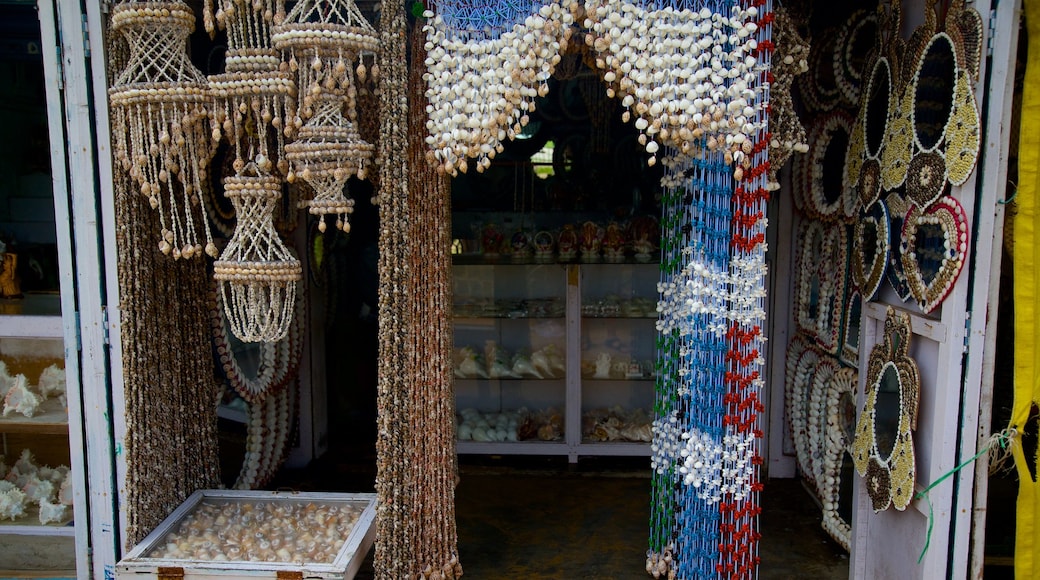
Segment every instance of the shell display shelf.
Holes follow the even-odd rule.
[[[116,565],[116,579],[127,580],[182,578],[192,580],[240,578],[350,579],[355,576],[375,538],[375,493],[347,494],[343,493],[200,490],[193,494]],[[235,529],[248,530],[249,534],[237,534]]]

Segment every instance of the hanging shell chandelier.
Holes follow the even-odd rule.
[[[223,136],[227,138],[235,153],[233,168],[238,175],[251,160],[262,173],[269,173],[276,168],[284,176],[288,171],[288,164],[284,157],[284,139],[293,135],[295,127],[297,89],[292,76],[281,60],[279,52],[271,45],[271,27],[277,16],[284,16],[284,3],[278,0],[218,0],[215,14],[211,0],[206,0],[204,14],[206,31],[213,35],[217,26],[227,29],[228,47],[225,59],[225,72],[209,77],[209,86],[214,102],[212,124],[212,136],[215,142]],[[268,149],[273,143],[275,151]]]
[[[241,175],[227,177],[224,181],[225,194],[233,203],[238,217],[235,232],[220,257],[214,264],[214,277],[220,285],[226,316],[233,333],[245,342],[274,342],[284,338],[290,327],[295,308],[297,284],[302,276],[301,264],[281,241],[274,227],[273,218],[275,203],[282,197],[282,184],[279,178],[256,171],[255,165],[249,164]]]
[[[300,177],[314,189],[313,199],[301,203],[313,215],[321,216],[318,229],[325,231],[325,215],[335,215],[337,229],[349,231],[349,218],[355,202],[343,193],[349,177],[365,179],[374,158],[374,146],[361,138],[357,126],[357,82],[377,77],[378,69],[374,64],[369,72],[364,61],[378,50],[377,32],[366,20],[352,0],[300,0],[281,22],[272,27],[272,39],[275,47],[282,52],[302,94],[299,113],[293,122],[297,131],[296,140],[285,147],[289,167],[285,177],[291,182]]]
[[[194,29],[195,16],[184,2],[175,0],[149,2],[123,1],[112,6],[111,30],[124,38],[127,49],[125,68],[116,76],[109,90],[115,158],[132,179],[134,184],[160,216],[160,250],[175,259],[201,256],[203,249],[196,231],[201,228],[206,239],[205,252],[216,258],[218,250],[213,243],[201,197],[213,151],[213,144],[208,124],[208,85],[205,77],[189,60],[186,50],[188,37]]]

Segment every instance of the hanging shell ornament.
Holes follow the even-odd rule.
[[[226,177],[224,181],[225,194],[234,204],[238,220],[232,238],[214,265],[214,277],[219,284],[226,316],[233,333],[244,342],[272,342],[280,340],[286,336],[296,308],[297,285],[302,276],[301,263],[280,240],[273,223],[274,204],[282,197],[282,184],[280,178],[260,174],[251,164],[243,175]]]
[[[296,140],[285,147],[288,164],[287,180],[293,182],[299,177],[314,189],[313,199],[300,202],[313,215],[320,216],[319,229],[325,231],[325,215],[335,215],[337,229],[349,231],[349,216],[353,211],[354,201],[343,193],[350,176],[366,179],[372,165],[375,147],[361,138],[358,130],[357,83],[378,76],[378,67],[366,65],[378,49],[378,35],[352,0],[333,0],[326,2],[302,0],[280,21],[271,28],[274,47],[281,51],[302,95],[297,116],[292,120],[297,132]]]
[[[128,50],[124,68],[118,73],[109,89],[115,158],[153,209],[159,212],[161,230],[158,248],[175,259],[200,256],[204,251],[215,258],[217,254],[201,199],[214,149],[209,126],[209,97],[207,79],[189,60],[186,50],[188,37],[194,29],[195,17],[191,8],[179,0],[150,2],[122,1],[112,7],[110,24],[112,32],[122,36]],[[203,230],[206,244],[204,249],[199,240],[198,229]]]
[[[217,26],[227,30],[228,48],[225,58],[225,73],[209,76],[209,86],[214,102],[211,126],[214,142],[225,136],[235,153],[233,168],[238,175],[250,161],[263,173],[270,173],[276,168],[283,177],[289,169],[284,157],[285,138],[294,135],[297,92],[296,86],[287,66],[283,67],[279,52],[271,45],[271,27],[276,16],[284,16],[282,3],[275,0],[218,0],[216,13],[208,0],[205,13],[206,30],[213,36]]]

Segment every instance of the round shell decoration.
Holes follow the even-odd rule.
[[[947,175],[951,184],[957,186],[964,184],[972,173],[977,162],[980,146],[980,119],[971,80],[967,72],[963,70],[959,72],[954,92],[954,109],[946,130],[947,148],[945,156]]]
[[[888,209],[890,221],[889,231],[890,233],[888,266],[886,270],[886,278],[897,295],[902,302],[907,302],[912,296],[900,253],[901,237],[906,216],[910,209],[910,205],[902,194],[893,191],[885,199],[885,203]]]
[[[905,185],[908,198],[919,207],[927,207],[945,192],[947,184],[946,162],[941,150],[927,152],[920,152],[915,155],[910,164]]]
[[[812,479],[818,498],[823,499],[827,494],[828,467],[825,460],[828,453],[830,424],[833,420],[828,414],[828,398],[831,385],[836,381],[839,373],[843,370],[838,358],[830,356],[821,356],[813,376],[805,409],[808,416],[807,421],[808,448],[811,454]]]
[[[849,144],[844,162],[843,181],[842,186],[844,190],[855,190],[860,196],[859,204],[863,204],[863,194],[859,184],[862,179],[862,174],[865,163],[865,138],[864,123],[858,118],[852,126],[849,139]]]
[[[794,443],[799,470],[805,479],[815,487],[814,479],[813,456],[810,450],[810,443],[807,407],[814,374],[822,356],[805,335],[797,334],[788,346],[787,357],[785,400],[786,410],[785,414],[788,419],[790,432]]]
[[[835,82],[846,102],[854,106],[860,102],[863,81],[868,54],[874,46],[878,30],[877,15],[863,10],[858,10],[850,16],[842,27],[834,43],[833,60]]]
[[[854,208],[859,204],[853,188],[848,186],[844,164],[853,134],[853,119],[845,113],[835,112],[817,119],[810,133],[809,142],[808,165],[809,169],[806,208],[809,216],[828,221],[845,220],[855,213]]]
[[[851,522],[845,520],[840,514],[839,507],[842,500],[841,494],[842,482],[841,478],[843,465],[846,460],[850,458],[852,439],[846,431],[844,423],[851,412],[851,420],[855,422],[855,402],[858,380],[858,374],[855,368],[842,368],[835,373],[832,380],[827,383],[826,404],[825,414],[826,418],[825,437],[820,488],[820,498],[823,509],[823,529],[848,551],[851,543]],[[851,410],[845,407],[851,404]]]

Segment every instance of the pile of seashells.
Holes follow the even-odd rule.
[[[514,411],[492,412],[482,412],[473,408],[465,408],[459,414],[459,422],[457,428],[458,439],[462,441],[493,442],[534,440],[551,441],[560,439],[563,434],[563,418],[559,411],[552,408],[537,412],[532,412],[525,408],[521,408]]]
[[[73,493],[71,471],[66,465],[55,468],[36,465],[32,454],[27,448],[12,466],[7,466],[4,461],[4,457],[0,454],[0,520],[10,520],[15,521],[29,516],[28,508],[33,504],[39,507],[39,520],[41,524],[62,524],[69,520],[69,509],[73,502]]]
[[[556,345],[551,344],[530,354],[519,352],[510,355],[502,346],[490,340],[485,343],[483,357],[472,347],[464,347],[457,349],[455,354],[454,373],[457,378],[468,379],[488,378],[493,379],[550,379],[563,377],[565,373],[564,355]]]
[[[30,385],[25,375],[19,374],[13,377],[9,374],[6,364],[0,360],[0,398],[4,402],[2,415],[6,417],[14,412],[32,418],[48,398],[57,398],[63,407],[67,409],[65,371],[56,365],[51,365],[43,370],[36,385]]]
[[[151,558],[226,561],[307,563],[332,564],[364,510],[365,505],[348,503],[322,504],[311,502],[263,502],[233,501],[215,502],[205,501],[184,519],[147,557]]]
[[[608,408],[595,409],[585,412],[582,419],[582,431],[583,439],[601,442],[623,441],[650,442],[653,438],[653,432],[651,415],[645,409],[625,409],[619,406]]]

